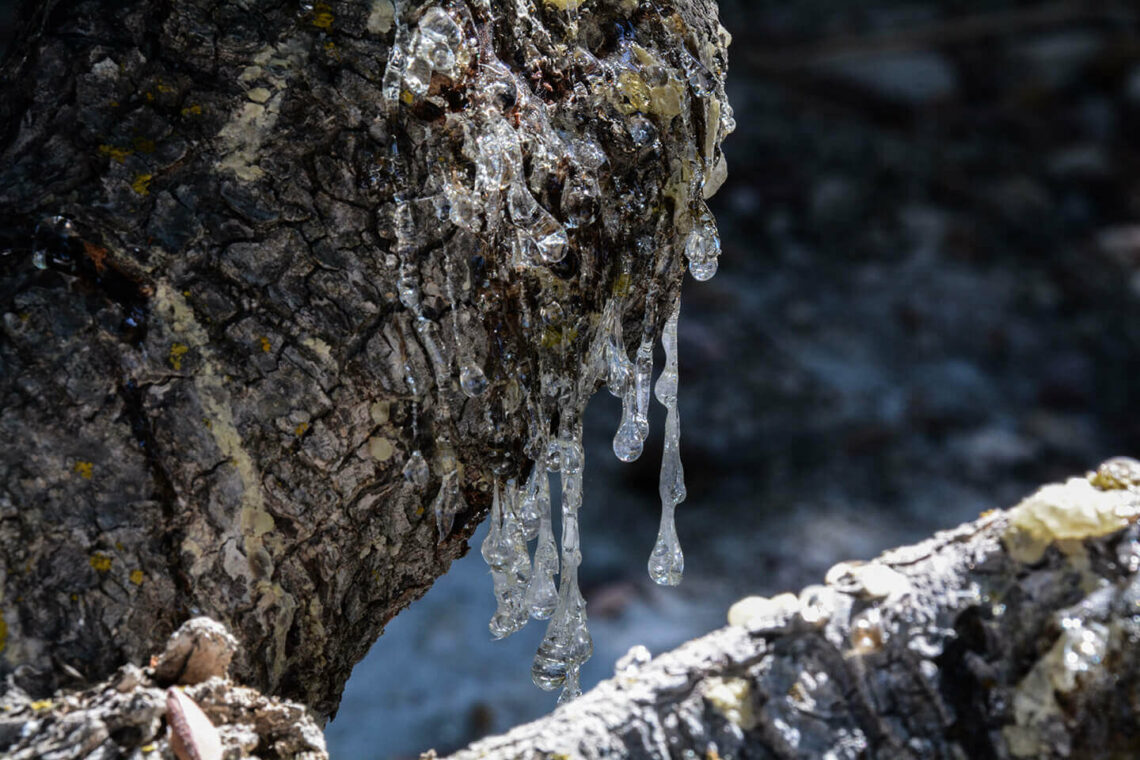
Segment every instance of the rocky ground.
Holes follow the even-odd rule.
[[[637,642],[657,653],[722,624],[728,603],[747,593],[768,594],[814,582],[838,559],[863,558],[1016,501],[1038,484],[1089,468],[1112,454],[1140,452],[1140,277],[1140,15],[1130,3],[794,2],[723,1],[723,22],[734,36],[730,91],[740,129],[727,143],[730,178],[714,201],[725,244],[719,275],[709,283],[686,282],[680,332],[682,447],[690,496],[677,513],[687,576],[679,590],[657,590],[646,577],[645,562],[656,531],[661,414],[642,460],[623,466],[608,449],[620,410],[608,395],[597,395],[589,412],[582,572],[597,652],[584,673],[584,687],[611,673],[614,659]],[[354,675],[328,736],[333,757],[402,757],[432,746],[444,751],[550,710],[555,700],[529,684],[529,661],[543,631],[534,625],[506,642],[491,642],[484,626],[493,609],[490,580],[476,551],[461,562],[420,602],[397,618]]]

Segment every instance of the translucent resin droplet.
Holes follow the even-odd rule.
[[[539,478],[540,469],[537,465],[532,468],[532,472],[521,495],[520,502],[520,516],[526,541],[532,540],[539,534],[542,515],[538,504]]]
[[[719,236],[714,219],[710,211],[702,203],[702,208],[697,215],[693,229],[688,234],[685,244],[685,256],[688,261],[690,274],[698,281],[707,281],[715,275],[718,267],[718,259],[721,249]]]
[[[417,449],[411,453],[404,465],[402,472],[406,480],[418,489],[422,489],[426,487],[429,481],[430,475],[429,467],[422,453]]]
[[[482,395],[488,389],[488,381],[482,369],[477,364],[464,364],[460,369],[460,386],[465,395],[472,399]]]
[[[674,507],[663,508],[659,532],[648,562],[648,571],[652,580],[659,585],[675,586],[681,583],[684,567],[684,559],[675,527]]]
[[[432,512],[436,519],[440,541],[444,540],[451,532],[455,516],[466,507],[460,488],[459,480],[458,463],[453,453],[445,450],[440,458],[441,470],[441,484],[432,505]]]
[[[651,393],[652,357],[652,340],[646,339],[639,345],[636,360],[633,364],[633,382],[627,385],[622,397],[623,404],[621,421],[613,442],[614,453],[621,461],[632,462],[640,457],[649,431],[648,410]]]

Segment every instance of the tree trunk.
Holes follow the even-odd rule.
[[[58,0],[28,4],[4,67],[0,180],[0,436],[0,672],[33,696],[102,679],[124,662],[140,662],[190,616],[203,613],[226,623],[241,643],[234,676],[268,693],[300,700],[322,718],[335,712],[344,681],[392,616],[424,592],[458,555],[488,506],[493,478],[523,478],[552,435],[574,435],[582,407],[602,378],[594,359],[604,337],[598,316],[611,307],[634,338],[657,335],[679,288],[684,242],[708,240],[707,198],[724,178],[719,142],[733,126],[723,89],[726,40],[712,0],[594,0],[475,0],[453,3],[327,0],[316,4]]]
[[[1120,459],[1107,462],[1094,474],[1045,487],[1012,510],[984,514],[979,519],[914,546],[891,550],[870,563],[841,563],[829,572],[826,584],[769,599],[744,599],[729,611],[730,625],[651,661],[639,646],[615,665],[615,677],[547,717],[454,754],[453,760],[524,758],[972,758],[1134,758],[1140,750],[1136,718],[1140,666],[1138,601],[1140,596],[1140,461]]]

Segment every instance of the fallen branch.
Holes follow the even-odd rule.
[[[476,743],[452,758],[599,758],[730,757],[821,758],[892,757],[953,758],[1134,756],[1140,742],[1135,715],[1140,660],[1135,643],[1140,637],[1140,533],[1135,522],[1140,506],[1140,461],[1116,458],[1088,476],[1045,487],[1011,510],[986,513],[975,521],[915,545],[889,551],[870,563],[844,562],[829,571],[825,584],[769,599],[744,599],[729,611],[730,625],[654,659],[640,646],[618,661],[614,677],[546,718]]]

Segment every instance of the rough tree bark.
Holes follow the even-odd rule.
[[[1140,753],[1136,715],[1140,689],[1140,525],[1140,461],[1117,458],[1085,477],[1045,487],[1010,511],[996,511],[916,545],[889,551],[870,563],[842,563],[831,570],[825,584],[769,599],[743,599],[728,612],[731,625],[651,661],[642,647],[617,662],[614,678],[545,718],[452,755],[455,760],[534,758],[956,758],[1125,758]]]
[[[633,337],[658,331],[681,279],[681,241],[706,219],[703,200],[724,178],[719,141],[733,126],[723,93],[726,40],[712,0],[547,0],[247,2],[49,0],[28,3],[2,72],[0,205],[0,674],[33,696],[96,681],[126,662],[142,662],[189,616],[203,613],[226,623],[242,643],[234,676],[267,692],[303,701],[321,718],[334,713],[344,681],[387,622],[445,571],[485,512],[492,477],[522,477],[543,443],[599,383],[583,361],[597,343],[599,314],[614,297]],[[432,500],[453,471],[462,489],[442,506],[456,511],[454,529],[438,543]],[[490,389],[470,399],[455,385],[456,366],[465,360],[485,367]],[[407,481],[400,472],[415,449],[432,462],[428,483]]]

